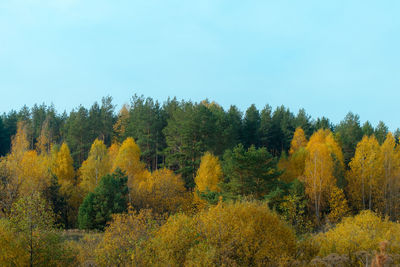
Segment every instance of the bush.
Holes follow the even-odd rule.
[[[236,203],[220,203],[216,206],[201,212],[193,217],[181,214],[170,217],[166,223],[156,232],[154,237],[139,251],[140,257],[144,260],[143,265],[196,266],[233,266],[249,266],[282,265],[291,261],[296,249],[296,242],[294,232],[282,222],[276,214],[270,211],[266,203],[258,202],[238,202]],[[135,257],[140,258],[137,253]]]
[[[364,251],[371,252],[377,249],[380,242],[388,239],[390,245],[388,249],[389,252],[400,253],[400,224],[392,222],[387,219],[382,219],[373,212],[368,210],[366,210],[355,216],[346,218],[334,228],[325,233],[320,234],[316,237],[316,241],[320,246],[320,256],[327,256],[328,254],[335,253],[342,255],[351,255],[358,251]]]

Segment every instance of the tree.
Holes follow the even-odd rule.
[[[304,185],[299,180],[295,179],[290,185],[288,194],[284,197],[282,202],[279,207],[282,216],[285,221],[292,225],[296,232],[296,233],[301,235],[310,231],[311,225],[308,219],[307,208],[308,200],[307,202]]]
[[[102,177],[110,172],[111,168],[106,146],[105,146],[103,141],[96,139],[92,145],[87,160],[84,161],[79,171],[81,180],[80,186],[84,191],[88,192],[92,192],[99,182]]]
[[[190,102],[182,102],[179,106],[174,109],[168,120],[167,126],[163,129],[166,139],[167,147],[165,151],[166,155],[166,166],[178,173],[180,173],[185,181],[185,186],[189,188],[194,188],[194,179],[202,154],[206,151],[214,152],[217,137],[216,133],[217,125],[217,119],[212,112],[204,103],[198,104],[194,104]]]
[[[154,170],[158,168],[159,161],[161,160],[160,155],[160,151],[164,150],[165,146],[165,138],[162,129],[166,126],[166,121],[162,113],[161,108],[159,103],[150,98],[139,97],[135,94],[132,98],[129,113],[128,123],[126,126],[126,132],[125,136],[129,136],[133,137],[140,148],[142,153],[141,157],[149,169]]]
[[[70,151],[67,144],[63,143],[60,149],[56,154],[53,166],[52,172],[56,177],[55,179],[59,185],[60,198],[64,198],[68,205],[65,207],[64,214],[64,221],[66,228],[73,226],[76,221],[79,207],[81,203],[82,199],[82,194],[81,190],[78,186],[78,182],[75,171],[73,165],[73,160],[71,156]]]
[[[71,111],[64,125],[63,134],[65,137],[66,142],[70,148],[72,152],[72,156],[74,160],[75,166],[76,168],[81,165],[83,161],[87,158],[88,153],[90,149],[90,144],[92,144],[95,138],[92,139],[91,133],[92,132],[88,131],[89,127],[89,119],[88,110],[82,106],[77,109]]]
[[[311,116],[306,113],[305,109],[301,108],[298,113],[295,119],[295,124],[294,122],[296,129],[301,128],[305,133],[308,139],[311,136],[314,131],[314,126],[312,123]]]
[[[305,163],[305,170],[303,178],[304,184],[305,182],[306,193],[314,204],[314,209],[317,221],[319,224],[321,209],[327,203],[326,195],[336,183],[334,175],[334,160],[332,156],[336,153],[338,154],[335,158],[341,159],[340,151],[337,151],[337,144],[335,145],[332,133],[328,130],[324,130],[320,129],[311,136],[306,148],[308,152]]]
[[[123,174],[121,170],[116,170],[113,174],[109,174],[102,177],[98,186],[86,196],[82,204],[79,209],[78,218],[79,229],[94,229],[103,230],[107,222],[109,222],[113,213],[127,212],[128,195],[127,180],[128,178]]]
[[[277,168],[277,160],[264,148],[256,149],[253,145],[247,150],[240,144],[232,150],[228,150],[224,155],[223,171],[226,177],[224,188],[224,190],[229,192],[235,196],[247,196],[251,195],[259,199],[276,187],[277,178],[280,174]]]
[[[348,215],[350,210],[349,209],[347,200],[344,194],[343,190],[335,186],[334,185],[330,192],[329,201],[330,213],[328,214],[328,218],[330,222],[335,223],[339,222],[342,218]]]
[[[385,122],[380,121],[379,122],[374,131],[374,134],[376,138],[380,145],[381,144],[385,141],[385,140],[388,133],[388,127],[383,123]]]
[[[58,179],[59,184],[60,183],[62,192],[63,191],[67,191],[70,187],[74,186],[76,182],[75,177],[75,171],[73,165],[73,159],[72,159],[68,145],[65,143],[63,143],[60,148],[60,149],[56,155],[56,157],[53,170],[52,170]]]
[[[382,188],[381,180],[382,168],[379,158],[380,154],[380,147],[374,135],[369,136],[371,137],[365,136],[357,145],[355,154],[349,164],[350,169],[347,174],[349,199],[351,199],[351,204],[359,210],[364,209],[376,210],[380,205],[382,192],[380,192]]]
[[[49,208],[49,206],[37,192],[33,194],[19,199],[13,206],[10,218],[11,227],[14,233],[15,240],[12,240],[21,246],[19,253],[24,266],[57,266],[74,264],[74,256],[73,251],[64,244],[59,236],[54,230],[54,224],[55,220],[54,215]]]
[[[367,121],[363,124],[362,129],[363,136],[372,136],[370,135],[374,134],[374,129],[369,121]]]
[[[350,112],[349,112],[344,119],[344,120],[339,123],[334,132],[339,135],[342,147],[344,158],[344,162],[346,166],[347,166],[351,159],[354,155],[357,143],[362,139],[362,130],[360,126],[359,116]]]
[[[384,213],[392,218],[397,218],[398,210],[398,194],[400,186],[399,182],[397,178],[399,174],[399,151],[395,150],[396,143],[394,138],[392,134],[388,133],[386,138],[384,142],[381,146],[380,157],[380,163],[383,169],[382,178],[383,182],[383,186],[384,208]]]
[[[100,266],[138,266],[138,260],[133,257],[131,257],[133,252],[144,242],[145,242],[152,237],[152,232],[158,228],[161,221],[160,218],[155,217],[150,210],[140,210],[140,212],[136,212],[130,209],[128,213],[116,214],[112,216],[113,218],[109,225],[106,229],[101,241],[95,251],[97,262]]]
[[[117,120],[113,127],[114,133],[115,131],[117,141],[121,142],[122,140],[126,138],[126,134],[129,122],[129,106],[125,104],[124,104],[118,114]]]
[[[132,202],[134,207],[139,210],[145,208],[152,209],[154,213],[160,214],[167,213],[172,214],[181,211],[186,211],[190,208],[191,202],[191,195],[185,190],[184,183],[180,175],[176,175],[173,171],[164,168],[155,171],[150,175],[141,181],[137,181],[131,189],[132,193]]]
[[[291,156],[301,148],[305,148],[307,144],[307,140],[305,136],[305,134],[302,128],[298,127],[295,131],[291,143],[289,152]]]
[[[113,169],[114,170],[118,168],[125,172],[128,177],[128,184],[129,188],[132,188],[134,184],[142,180],[149,175],[147,169],[146,171],[145,166],[140,160],[140,156],[141,152],[139,147],[135,142],[133,138],[129,137],[122,143],[119,149],[118,154],[115,159]]]
[[[246,111],[243,122],[243,143],[246,149],[253,145],[256,147],[259,147],[260,143],[259,133],[260,129],[260,120],[261,120],[259,112],[254,104],[252,104]]]
[[[196,187],[195,185],[194,198],[200,205],[205,202],[201,200],[201,193],[207,192],[207,190],[215,192],[220,192],[221,190],[219,185],[223,179],[223,175],[221,166],[218,158],[214,156],[210,153],[206,152],[201,159],[201,163],[196,175],[195,179]]]

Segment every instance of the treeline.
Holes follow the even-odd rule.
[[[351,235],[339,245],[335,238],[347,232],[367,233],[372,226],[384,239],[400,233],[400,225],[381,220],[378,216],[385,216],[395,222],[400,217],[400,147],[398,143],[399,130],[393,135],[381,121],[374,129],[369,122],[360,125],[359,116],[349,113],[338,125],[334,125],[326,118],[313,119],[302,109],[295,115],[282,105],[274,110],[268,105],[260,111],[252,104],[243,115],[234,105],[226,111],[216,103],[205,101],[197,103],[169,99],[162,105],[150,98],[134,96],[130,104],[123,106],[117,115],[111,97],[103,98],[101,104],[96,103],[88,110],[82,106],[68,114],[58,114],[52,106],[34,106],[31,110],[25,107],[20,111],[3,114],[0,121],[1,149],[3,155],[0,160],[0,243],[5,249],[0,254],[1,263],[8,265],[27,265],[29,261],[39,265],[54,259],[54,265],[72,265],[92,257],[101,265],[130,265],[147,266],[159,263],[172,266],[225,265],[253,266],[302,262],[306,265],[317,255],[325,256],[331,253],[356,253],[354,242],[366,242],[365,249],[375,249],[380,239],[374,234],[355,241]],[[93,240],[88,237],[77,244],[65,242],[56,231],[60,229],[78,228],[105,232],[101,238]],[[356,225],[350,220],[341,221],[352,214],[361,222]],[[14,250],[24,251],[24,257],[18,257]],[[331,228],[330,232],[304,237]],[[400,253],[394,244],[391,252]],[[52,255],[49,245],[57,248]],[[356,259],[347,259],[353,263]]]
[[[69,113],[58,113],[54,106],[35,105],[30,109],[25,106],[19,111],[11,111],[0,116],[0,155],[4,156],[10,152],[12,136],[16,134],[18,120],[25,123],[30,149],[34,149],[41,135],[48,139],[48,144],[57,144],[68,143],[74,162],[74,166],[76,170],[87,157],[91,146],[95,139],[102,140],[107,147],[114,142],[121,142],[128,137],[133,137],[141,150],[141,157],[149,170],[167,167],[182,174],[188,187],[194,187],[193,178],[198,167],[200,158],[206,150],[217,156],[222,156],[225,151],[241,143],[246,149],[253,145],[257,148],[264,147],[274,156],[280,157],[281,153],[288,153],[295,129],[301,126],[307,138],[319,129],[330,129],[338,139],[343,150],[346,167],[354,155],[356,146],[363,136],[374,134],[380,144],[385,140],[389,128],[381,121],[375,128],[367,121],[361,126],[358,114],[349,113],[337,126],[333,124],[325,117],[313,119],[301,108],[296,115],[283,105],[273,110],[268,104],[260,111],[253,104],[243,114],[235,105],[226,110],[217,104],[206,100],[199,103],[169,99],[162,104],[150,98],[134,95],[130,103],[117,112],[110,96],[103,98],[100,104],[96,102],[88,109],[80,106]],[[396,130],[394,135],[397,141],[400,131]]]

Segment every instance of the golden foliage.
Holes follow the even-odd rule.
[[[166,169],[159,169],[136,183],[132,188],[132,201],[135,207],[152,209],[156,213],[174,213],[181,210],[187,210],[190,206],[191,202],[191,197],[184,187],[184,183],[180,175],[176,175],[173,171]]]
[[[126,214],[117,214],[113,215],[113,220],[107,228],[100,243],[95,252],[99,266],[128,266],[135,265],[132,259],[132,253],[138,245],[150,238],[153,230],[158,226],[159,222],[155,219],[150,210],[142,210],[138,213],[131,210]]]
[[[129,188],[132,188],[133,184],[140,181],[145,177],[148,176],[148,172],[145,168],[145,164],[140,161],[140,156],[141,152],[139,146],[135,142],[133,138],[129,137],[122,143],[119,149],[118,153],[113,164],[113,170],[119,168],[125,172],[128,177],[128,184]]]
[[[129,106],[128,106],[125,104],[124,104],[119,112],[117,122],[113,125],[113,129],[116,134],[120,137],[122,137],[125,135],[126,129],[128,125],[129,121]]]
[[[289,154],[292,155],[301,148],[305,148],[307,146],[307,142],[304,131],[303,130],[301,127],[297,127],[295,131],[293,137],[290,147]]]
[[[337,159],[343,159],[340,149],[336,142],[335,142],[331,132],[328,130],[321,129],[312,135],[306,148],[308,152],[305,163],[305,170],[303,178],[305,185],[306,193],[314,204],[314,209],[317,220],[319,222],[321,208],[327,204],[327,196],[329,196],[330,189],[336,184],[336,180],[333,174],[334,170],[334,154]]]
[[[102,177],[110,172],[110,162],[106,147],[103,141],[96,139],[92,145],[87,160],[84,161],[79,171],[81,180],[80,185],[83,190],[87,192],[92,192],[99,182]]]
[[[221,183],[223,176],[222,169],[218,157],[215,156],[208,152],[206,152],[201,159],[201,162],[195,178],[195,184],[196,184],[194,192],[194,199],[196,203],[200,206],[205,206],[205,201],[200,198],[199,194],[208,190],[215,192],[220,192],[219,184]]]
[[[335,186],[334,185],[330,192],[329,203],[330,213],[328,214],[328,218],[331,223],[335,223],[339,222],[342,218],[348,215],[350,210],[349,209],[348,205],[347,200],[345,197],[343,190]]]
[[[400,224],[392,222],[387,219],[382,220],[381,218],[371,211],[366,210],[353,217],[344,218],[342,222],[336,225],[336,227],[328,231],[329,232],[319,234],[316,238],[316,240],[320,247],[319,255],[325,256],[331,253],[344,254],[348,255],[363,250],[371,252],[376,249],[381,241],[388,240],[391,245],[389,249],[391,252],[400,253]]]
[[[382,200],[382,173],[383,169],[380,163],[380,146],[374,135],[369,136],[371,137],[365,136],[357,145],[355,155],[349,164],[350,169],[347,173],[348,187],[349,197],[353,206],[359,209],[368,209],[372,210],[378,208]]]
[[[204,265],[209,266],[266,266],[270,264],[283,265],[289,262],[296,248],[296,243],[293,231],[282,223],[277,215],[270,211],[266,203],[256,202],[237,202],[225,204],[221,203],[207,210],[202,211],[197,215],[193,217],[181,214],[169,218],[167,222],[155,233],[155,237],[146,245],[141,255],[145,255],[145,265],[153,265],[157,263],[162,266],[200,266]]]
[[[60,149],[56,155],[53,171],[56,176],[57,176],[59,184],[61,185],[61,191],[64,192],[69,188],[75,184],[75,173],[73,165],[73,159],[72,159],[68,145],[65,143],[63,143]]]

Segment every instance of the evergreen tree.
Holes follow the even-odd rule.
[[[259,147],[260,143],[259,133],[260,129],[260,124],[261,120],[259,111],[258,110],[253,103],[246,111],[243,121],[243,134],[242,141],[246,149],[247,148],[248,148],[252,145]]]
[[[225,175],[225,183],[223,186],[225,191],[233,196],[247,196],[251,195],[258,199],[260,199],[276,187],[278,183],[277,177],[281,174],[277,167],[277,160],[264,148],[257,149],[253,146],[246,150],[243,145],[240,144],[232,150],[228,150],[224,155],[223,167],[223,171]]]
[[[388,127],[383,123],[385,122],[380,121],[379,122],[374,131],[374,134],[376,138],[380,145],[384,142],[389,131],[388,132]]]
[[[79,209],[78,220],[79,228],[84,229],[93,229],[104,230],[106,223],[110,221],[112,213],[121,213],[127,211],[127,205],[128,201],[127,196],[128,195],[127,178],[118,168],[113,174],[108,174],[101,179],[99,184],[95,189],[95,190],[87,195]]]
[[[335,130],[335,135],[339,136],[342,147],[344,158],[344,162],[346,166],[347,166],[351,159],[354,155],[357,144],[362,138],[363,133],[360,125],[359,116],[350,112],[349,112],[343,120],[338,125]]]

